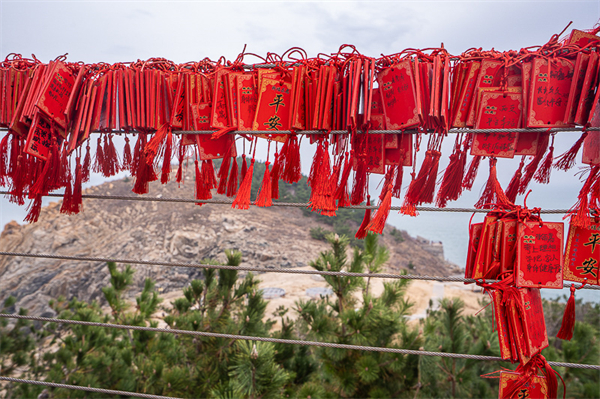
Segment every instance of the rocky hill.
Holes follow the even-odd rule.
[[[233,209],[228,205],[210,204],[199,206],[192,203],[150,202],[118,200],[85,199],[83,212],[73,216],[59,214],[60,203],[52,203],[43,209],[39,220],[36,224],[20,225],[14,221],[7,224],[0,236],[0,251],[137,259],[149,261],[184,262],[199,262],[206,258],[224,261],[224,249],[237,249],[243,252],[243,265],[270,269],[303,267],[329,246],[324,242],[311,238],[310,228],[321,227],[326,230],[331,228],[312,217],[304,216],[301,209],[277,207],[265,208],[252,207],[246,211]],[[0,256],[0,302],[12,295],[18,299],[16,306],[30,309],[30,314],[49,316],[54,314],[47,301],[62,295],[68,299],[74,297],[84,300],[103,299],[101,288],[109,283],[106,263],[19,257]],[[454,266],[445,261],[427,240],[418,240],[387,225],[381,241],[391,252],[387,271],[394,272],[409,268],[412,274],[447,275],[455,272]],[[140,266],[136,267],[135,284],[141,287],[146,276],[156,280],[158,289],[165,293],[182,289],[192,278],[202,278],[198,269],[182,267]],[[172,182],[166,185],[154,183],[145,197],[168,198],[193,198],[194,182],[191,172],[181,186]],[[132,180],[123,179],[87,189],[84,194],[131,195]]]

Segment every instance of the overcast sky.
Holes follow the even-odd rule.
[[[572,28],[591,29],[600,18],[600,0],[587,1],[410,1],[348,2],[344,1],[302,2],[264,1],[260,2],[144,1],[1,1],[0,53],[3,57],[12,52],[28,57],[33,53],[44,63],[68,52],[68,61],[103,62],[133,61],[153,57],[164,57],[177,63],[223,56],[232,61],[247,43],[247,51],[263,56],[268,52],[282,53],[293,45],[304,48],[311,55],[336,52],[341,44],[354,44],[361,53],[371,56],[395,53],[407,48],[439,47],[442,42],[451,54],[459,54],[471,47],[494,48],[501,51],[542,44],[573,20]],[[565,173],[553,172],[551,184],[546,186],[532,184],[531,206],[564,208],[571,206],[581,185],[573,170]],[[487,162],[484,162],[473,192],[452,206],[472,206],[487,178]],[[501,182],[505,188],[516,167],[516,162],[501,160],[498,165]],[[557,140],[557,155],[569,147],[579,135],[558,135]],[[14,209],[2,198],[2,225],[13,218]],[[417,223],[425,220],[407,221],[405,216],[398,224],[418,229]],[[308,167],[313,152],[303,150],[303,168]],[[447,163],[448,150],[443,153],[442,169]],[[255,59],[247,58],[246,63],[253,63]],[[399,220],[393,214],[390,221]]]

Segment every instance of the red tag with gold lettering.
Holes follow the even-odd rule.
[[[49,155],[52,141],[52,132],[50,123],[45,120],[38,111],[35,115],[30,129],[28,135],[25,146],[25,152],[40,159],[47,160]]]
[[[258,103],[252,130],[268,130],[272,131],[289,130],[290,120],[291,83],[268,78],[263,78],[259,92]],[[287,135],[283,134],[276,134],[265,137],[283,142],[287,139]]]
[[[68,128],[65,116],[66,107],[75,82],[75,77],[72,72],[68,69],[64,63],[56,60],[56,65],[52,75],[48,79],[47,84],[43,89],[40,98],[35,105],[46,115],[53,120],[64,129]]]
[[[477,251],[479,247],[479,242],[480,242],[483,229],[483,223],[476,223],[470,225],[469,232],[469,238],[467,259],[466,263],[465,272],[465,278],[472,278],[476,259],[477,255]]]
[[[238,130],[252,130],[258,99],[258,95],[255,83],[255,77],[250,74],[237,75],[237,100],[238,109],[237,113],[238,117]]]
[[[527,122],[527,127],[562,127],[567,125],[564,119],[573,75],[574,67],[570,61],[560,59],[548,61],[547,59],[537,58],[533,62],[531,90],[531,107],[529,111]]]
[[[377,78],[381,94],[385,118],[385,122],[387,129],[396,130],[412,127],[417,125],[420,121],[417,106],[416,92],[410,58],[384,70],[378,74]]]
[[[522,97],[520,93],[500,92],[483,92],[481,101],[479,115],[476,125],[476,129],[506,129],[519,127],[522,113]],[[490,156],[509,158],[513,158],[515,153],[518,137],[518,133],[512,132],[504,133],[475,133],[473,143],[471,150],[471,155]]]
[[[507,371],[500,371],[499,399],[523,399],[527,398],[536,399],[549,399],[548,390],[548,386],[547,379],[543,376],[533,375],[527,379],[527,381],[510,396],[509,395],[513,390],[513,384],[523,376],[520,373]]]
[[[517,261],[515,269],[515,285],[521,287],[554,288],[559,289],[563,287],[563,277],[562,273],[564,224],[556,222],[539,222],[535,221],[529,222],[519,222],[517,233]]]
[[[564,279],[569,281],[580,282],[587,281],[588,284],[599,285],[599,278],[600,240],[600,221],[596,221],[591,223],[588,228],[572,225],[570,225],[565,252],[564,267]]]

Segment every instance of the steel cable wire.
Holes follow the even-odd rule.
[[[383,278],[396,279],[419,280],[446,282],[453,282],[472,283],[483,282],[488,284],[497,282],[500,280],[482,279],[469,279],[461,277],[451,277],[419,275],[409,275],[386,273],[361,273],[341,271],[332,271],[302,270],[291,268],[273,269],[245,266],[237,266],[174,262],[150,261],[131,259],[124,259],[101,257],[56,255],[50,254],[36,254],[17,252],[0,251],[0,256],[7,256],[41,258],[68,260],[91,262],[113,262],[127,264],[134,264],[152,266],[175,267],[218,269],[275,273],[313,275],[349,277]],[[589,285],[582,286],[576,285],[577,289],[581,288],[595,290],[600,290],[600,286]],[[570,287],[572,283],[563,283],[563,287]]]
[[[134,392],[88,387],[42,381],[32,380],[0,376],[0,381],[5,381],[19,383],[24,383],[34,385],[46,386],[56,388],[60,388],[85,391],[104,394],[127,396],[151,399],[178,399],[180,398]]]
[[[82,325],[86,326],[101,327],[153,332],[159,332],[194,336],[218,338],[276,343],[341,349],[393,353],[408,355],[418,355],[468,359],[484,361],[505,361],[501,357],[442,352],[436,352],[420,350],[412,350],[396,348],[378,347],[348,344],[342,344],[326,342],[262,337],[199,331],[159,328],[140,326],[113,324],[74,320],[70,320],[32,316],[0,314],[0,318],[10,318],[56,323]],[[551,366],[600,370],[600,365],[581,364],[554,362],[548,362]]]
[[[232,205],[234,200],[224,199],[218,199],[202,200],[185,198],[169,197],[153,197],[145,195],[137,196],[98,195],[94,194],[83,194],[81,198],[89,199],[124,200],[130,201],[157,202],[192,203]],[[472,213],[488,213],[493,209],[460,208],[416,207],[416,211],[433,212]],[[281,202],[273,201],[272,206],[281,207],[293,207],[308,208],[309,203]],[[363,205],[351,205],[339,209],[358,209],[363,210],[367,209],[376,210],[380,207],[372,205],[371,206]],[[542,214],[566,214],[570,210],[558,209],[546,209],[539,212]],[[49,197],[63,198],[63,194],[47,194],[43,196]],[[393,206],[389,209],[395,211],[400,211],[402,207]],[[0,191],[0,194],[9,195],[10,191]],[[249,204],[255,205],[255,200]]]

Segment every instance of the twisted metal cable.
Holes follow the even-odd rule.
[[[234,200],[226,199],[216,199],[202,200],[185,198],[169,197],[131,196],[104,195],[90,194],[83,194],[81,198],[89,199],[124,200],[131,201],[154,202],[163,202],[205,204],[232,205]],[[418,212],[442,212],[465,213],[487,213],[493,210],[491,209],[461,208],[415,207]],[[283,202],[273,201],[271,206],[280,207],[291,207],[308,208],[309,203]],[[368,209],[377,210],[380,206],[370,205],[372,206],[362,205],[350,205],[339,209],[356,209],[363,210]],[[542,214],[566,214],[570,210],[562,209],[547,209],[539,211]],[[45,194],[46,197],[63,198],[63,194],[54,194]],[[389,209],[395,211],[400,211],[402,207],[393,206]],[[10,191],[0,191],[1,194],[9,195]],[[253,201],[249,204],[255,206],[257,202]]]
[[[10,256],[53,259],[69,260],[91,262],[111,262],[152,266],[175,267],[218,269],[291,274],[317,275],[328,276],[351,277],[381,278],[449,282],[476,283],[478,282],[491,283],[497,282],[500,280],[474,279],[469,279],[461,277],[450,277],[419,275],[409,275],[386,273],[363,273],[340,271],[326,271],[290,269],[285,268],[279,269],[270,269],[257,267],[203,264],[195,263],[149,261],[129,259],[120,259],[100,257],[77,256],[73,256],[46,254],[37,254],[0,251],[0,256]],[[576,289],[600,290],[600,286],[586,284],[586,286],[576,285]],[[563,283],[563,287],[569,288],[572,283]]]
[[[61,388],[75,390],[85,391],[103,394],[137,397],[151,399],[177,399],[179,398],[156,395],[133,392],[99,388],[87,387],[42,381],[22,379],[9,377],[4,377],[0,376],[0,381],[6,381],[18,383],[24,383],[34,385],[46,386],[56,388]]]
[[[396,348],[379,347],[314,341],[261,337],[241,335],[188,330],[168,329],[150,327],[104,323],[41,317],[34,316],[12,315],[4,314],[0,313],[0,318],[10,318],[53,323],[70,324],[99,327],[155,332],[228,339],[237,340],[256,341],[285,344],[308,346],[314,346],[339,349],[394,353],[406,355],[417,355],[466,359],[485,361],[505,361],[501,357],[442,352],[436,352],[420,350],[412,350]],[[600,370],[600,365],[548,362],[552,366],[575,368]]]

